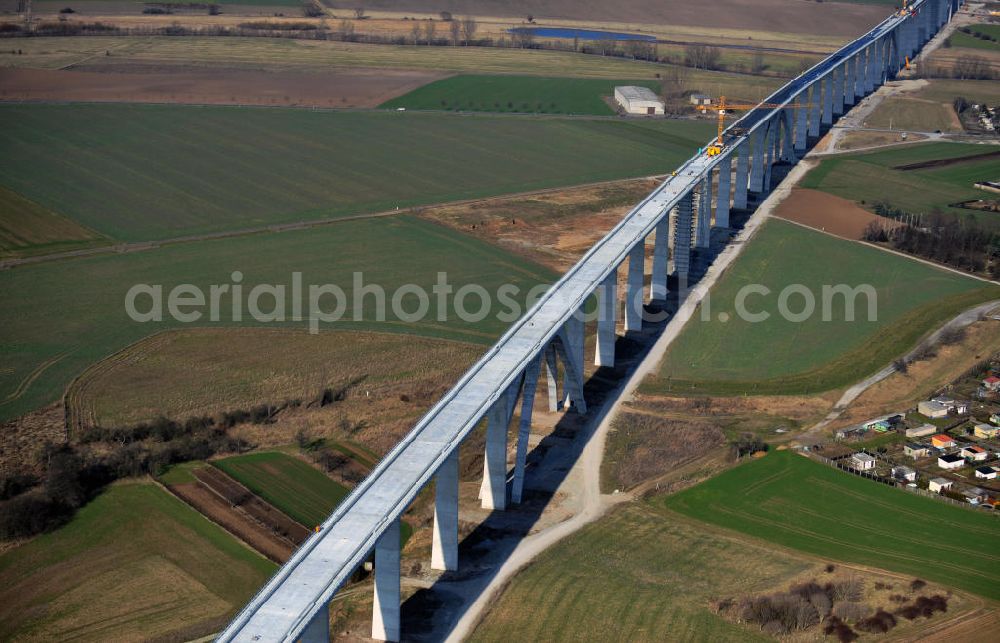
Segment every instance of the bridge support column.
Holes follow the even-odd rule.
[[[820,118],[822,107],[822,80],[817,80],[810,87],[808,134],[809,137],[818,138],[820,133]]]
[[[853,59],[855,67],[855,77],[854,92],[856,100],[864,96],[864,80],[866,64],[865,50],[861,50],[855,55]]]
[[[873,47],[870,45],[865,48],[866,54],[866,60],[864,86],[864,92],[866,95],[871,93],[874,89],[874,81],[875,55]]]
[[[752,164],[750,170],[749,186],[749,191],[759,193],[763,191],[763,181],[764,171],[763,171],[767,130],[767,126],[765,125],[755,130],[752,136]]]
[[[328,605],[324,605],[322,609],[315,615],[303,632],[299,640],[302,643],[329,643],[330,639],[329,624],[329,610]]]
[[[662,217],[655,227],[654,247],[650,288],[650,301],[659,300],[665,300],[668,294],[668,270],[669,248],[670,220],[669,211],[662,213]]]
[[[525,372],[524,383],[522,394],[522,405],[518,431],[511,494],[511,504],[518,504],[522,503],[526,462],[534,403],[541,367],[542,356],[540,355],[530,363]],[[457,478],[457,462],[456,464],[456,480]]]
[[[846,62],[844,67],[845,71],[844,94],[843,98],[845,106],[853,106],[855,103],[855,91],[857,67],[857,57],[852,57]]]
[[[730,228],[730,199],[732,172],[732,155],[730,155],[718,165],[719,171],[718,189],[716,201],[715,226],[721,228]]]
[[[777,117],[772,117],[770,120],[766,142],[764,166],[763,189],[764,192],[770,192],[771,186],[772,165],[776,162],[776,153],[778,140],[778,130],[780,126],[780,122]]]
[[[546,369],[546,375],[548,406],[549,412],[558,412],[560,404],[560,398],[558,394],[557,368],[556,353],[553,345],[549,344],[544,351],[544,357]]]
[[[584,339],[584,312],[581,307],[570,317],[559,332],[560,343],[556,344],[556,350],[564,366],[564,401],[563,405],[565,409],[573,408],[578,414],[584,414],[588,411],[584,396]]]
[[[436,474],[434,518],[431,563],[432,570],[458,570],[458,532],[459,452],[457,447],[441,465]]]
[[[781,161],[793,164],[797,162],[797,157],[795,151],[793,142],[794,130],[794,115],[793,111],[789,109],[782,110],[784,115],[783,136],[781,147]]]
[[[598,311],[595,365],[613,367],[615,362],[616,320],[618,303],[617,298],[617,267],[597,289]]]
[[[399,519],[395,519],[390,524],[375,545],[374,566],[374,595],[372,629],[372,639],[386,641],[400,641],[400,526]]]
[[[507,473],[507,435],[518,388],[516,384],[508,388],[494,404],[487,414],[487,423],[483,479],[480,492],[482,507],[486,509],[501,511],[506,509],[507,501],[506,479]]]
[[[807,147],[808,125],[808,107],[806,107],[809,91],[804,91],[797,100],[797,104],[795,110],[796,125],[795,126],[795,137],[794,148],[796,152],[804,153]]]
[[[630,251],[629,255],[625,299],[626,308],[624,328],[625,332],[642,330],[644,286],[645,243],[643,239]]]
[[[690,265],[693,219],[693,196],[690,192],[681,198],[677,205],[676,217],[674,219],[674,246],[673,251],[675,272],[677,277],[677,285],[679,297],[683,297],[688,285],[688,277]]]
[[[823,85],[822,123],[827,126],[832,124],[833,92],[834,86],[832,74],[825,76],[822,81]]]
[[[749,164],[750,140],[745,140],[739,146],[736,152],[737,156],[736,171],[736,179],[733,202],[733,207],[737,209],[745,209],[747,206],[747,197]]]
[[[836,68],[833,90],[833,116],[841,116],[844,112],[844,93],[845,79],[847,67],[845,63]]]
[[[573,407],[580,413],[587,413],[587,406],[583,399],[583,363],[586,358],[584,345],[585,339],[584,313],[582,309],[576,311],[564,324],[560,335],[563,339],[563,349],[565,353],[563,357],[563,409]]]
[[[698,201],[698,212],[696,228],[696,235],[695,248],[708,248],[710,244],[712,188],[712,174],[710,170],[703,179],[700,185]]]

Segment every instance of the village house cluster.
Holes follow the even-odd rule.
[[[836,431],[837,444],[825,453],[842,467],[884,482],[925,490],[992,510],[1000,504],[1000,377],[994,369],[987,369],[983,376],[954,384],[948,388],[956,395],[942,394],[920,402],[914,409],[873,419]],[[960,396],[964,393],[973,401]]]

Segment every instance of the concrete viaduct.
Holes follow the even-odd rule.
[[[674,273],[678,290],[686,289],[693,248],[708,248],[712,227],[729,228],[731,208],[742,209],[771,190],[773,164],[794,164],[835,119],[898,72],[957,11],[962,0],[916,0],[905,13],[900,11],[770,95],[764,102],[786,108],[757,107],[726,130],[722,154],[711,156],[698,152],[631,211],[517,321],[385,457],[237,615],[219,636],[220,641],[328,641],[328,602],[374,551],[373,638],[397,642],[400,637],[400,517],[421,490],[436,477],[432,569],[453,570],[458,568],[458,448],[484,417],[487,422],[484,472],[480,496],[484,508],[500,511],[521,501],[532,411],[540,378],[547,384],[549,406],[585,412],[583,303],[594,293],[598,302],[596,365],[615,364],[618,271],[626,267],[624,330],[641,330],[644,301],[666,299],[669,272]],[[520,403],[513,470],[509,471],[507,458],[509,425]],[[649,292],[644,288],[645,246],[650,236],[654,247]]]

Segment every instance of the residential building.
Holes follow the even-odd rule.
[[[873,471],[876,463],[876,458],[868,453],[860,452],[851,456],[851,466],[855,469],[861,471]]]
[[[693,93],[690,97],[691,104],[698,106],[708,106],[712,104],[712,100],[710,96],[706,94],[702,93]]]
[[[970,445],[962,448],[959,454],[964,458],[966,458],[974,462],[981,462],[986,460],[988,456],[988,451],[982,447],[975,445]]]
[[[953,485],[953,481],[943,478],[935,478],[931,480],[930,479],[928,487],[929,491],[936,493],[940,493],[950,489]]]
[[[937,432],[937,427],[929,423],[925,423],[917,427],[909,428],[905,430],[905,436],[909,438],[920,437],[925,437],[933,434]]]
[[[638,86],[617,86],[614,90],[615,98],[627,114],[644,115],[661,115],[665,113],[665,103],[649,88]]]
[[[982,479],[996,479],[998,475],[997,467],[988,466],[984,466],[986,465],[975,468],[975,477]]]
[[[931,443],[933,447],[940,449],[950,448],[956,446],[955,440],[946,434],[936,434],[931,437]]]
[[[975,425],[973,433],[974,432],[975,437],[986,439],[995,438],[1000,436],[1000,426],[995,426],[991,424],[981,423]]]
[[[939,396],[932,398],[931,402],[936,402],[947,408],[949,411],[953,410],[956,414],[961,415],[967,414],[969,409],[969,403],[966,401],[960,401],[948,396]]]
[[[983,386],[987,391],[991,392],[995,392],[1000,391],[1000,377],[994,376],[989,376],[982,381]]]
[[[907,466],[899,465],[892,468],[892,477],[896,479],[908,482],[914,482],[917,478],[917,471]]]
[[[924,445],[913,443],[908,443],[904,445],[904,454],[915,459],[923,457],[928,457],[930,454],[930,448]]]
[[[989,420],[992,424],[1000,426],[1000,413],[993,413],[992,415],[991,413]]]
[[[962,494],[970,504],[978,504],[987,500],[989,496],[988,492],[980,488],[973,487],[968,489],[963,490]]]
[[[938,402],[932,401],[923,401],[918,404],[918,412],[922,415],[929,418],[935,419],[947,417],[949,408]]]
[[[943,455],[938,458],[938,467],[943,469],[950,470],[961,468],[966,464],[964,458],[956,454],[946,454],[948,455]]]

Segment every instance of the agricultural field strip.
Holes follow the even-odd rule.
[[[222,641],[254,636],[293,637],[301,634],[313,617],[329,600],[373,547],[392,520],[397,520],[442,463],[519,374],[607,276],[623,261],[633,246],[651,233],[660,217],[694,189],[702,176],[724,160],[744,138],[739,138],[724,154],[713,157],[699,155],[691,159],[599,242],[523,316],[380,463],[323,524],[321,532],[314,534],[261,590],[219,636]],[[776,92],[767,102],[787,105],[815,82],[831,74],[837,63],[893,29],[907,18],[892,17]],[[755,108],[734,124],[746,137],[752,135],[778,108]],[[314,557],[326,561],[322,565],[311,563]]]

